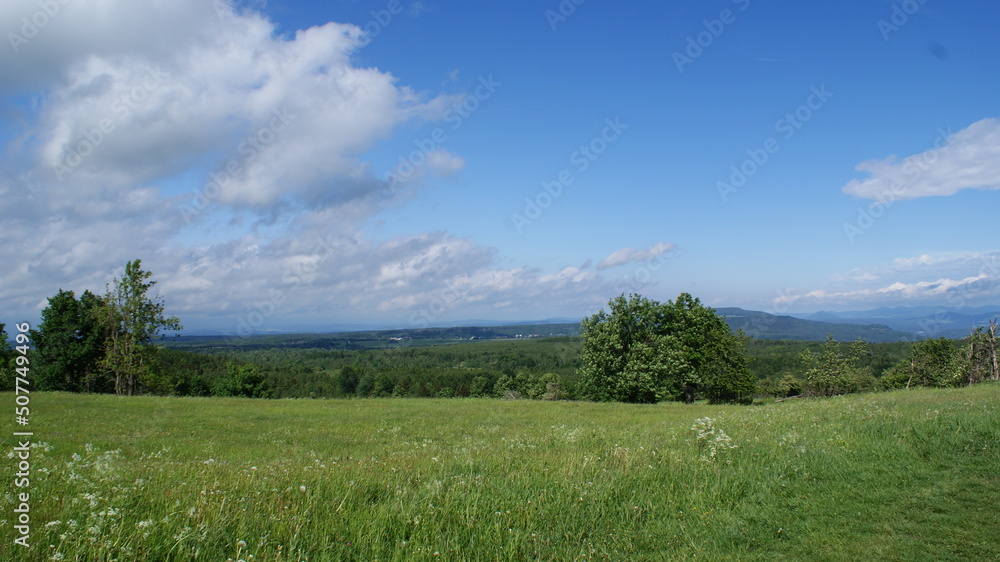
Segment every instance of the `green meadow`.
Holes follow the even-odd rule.
[[[14,441],[9,432],[2,440],[10,477],[0,511],[5,537],[0,549],[1,560],[316,560],[996,560],[1000,549],[1000,383],[958,389],[916,390],[761,403],[753,406],[651,405],[468,399],[269,400],[107,396],[46,393],[31,395],[30,548],[13,544],[16,500]],[[13,406],[13,394],[0,395]]]

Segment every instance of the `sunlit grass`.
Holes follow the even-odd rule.
[[[524,560],[803,559],[842,560],[994,559],[1000,547],[1000,384],[965,389],[909,391],[740,407],[671,404],[637,405],[462,399],[401,399],[273,401],[40,394],[33,399],[32,506],[32,549],[12,546],[13,485],[9,483],[0,518],[8,536],[0,548],[0,559],[177,560]]]

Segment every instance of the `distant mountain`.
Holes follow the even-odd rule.
[[[255,334],[249,337],[204,333],[200,335],[186,335],[164,341],[168,346],[184,348],[255,347],[295,347],[337,349],[356,349],[434,345],[467,341],[579,335],[580,321],[566,317],[531,322],[507,323],[495,321],[470,320],[460,325],[419,328],[375,329],[358,329],[347,331],[325,330]],[[871,342],[913,341],[919,338],[916,334],[895,329],[881,322],[858,322],[841,318],[835,313],[817,313],[806,319],[735,308],[720,308],[716,310],[733,330],[741,329],[750,336],[762,339],[779,339],[821,341],[831,334],[839,341],[852,341],[859,339]]]
[[[965,337],[975,326],[987,326],[990,319],[1000,317],[1000,305],[972,307],[883,307],[866,311],[823,312],[808,314],[793,314],[794,317],[806,320],[860,324],[883,324],[895,330],[913,333],[922,338],[935,338],[939,337],[956,338]]]
[[[876,323],[858,323],[847,321],[832,322],[775,315],[763,312],[746,310],[738,308],[720,308],[715,311],[724,318],[732,330],[741,329],[750,336],[762,339],[782,339],[820,341],[831,335],[838,341],[853,341],[859,339],[875,343],[917,340],[916,334],[896,330],[884,324]],[[829,318],[820,314],[819,318]]]
[[[579,322],[569,323],[541,323],[495,326],[471,326],[398,329],[324,333],[304,333],[258,334],[242,337],[222,335],[187,335],[169,339],[162,342],[168,347],[198,351],[216,351],[224,349],[265,349],[279,347],[292,348],[358,350],[363,349],[394,348],[449,344],[471,341],[523,339],[579,335]]]

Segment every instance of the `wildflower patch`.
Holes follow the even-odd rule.
[[[715,420],[708,417],[696,419],[692,425],[690,430],[696,433],[696,442],[698,450],[700,454],[700,460],[711,463],[720,458],[725,450],[736,448],[738,445],[733,442],[732,438],[725,433],[722,429],[715,426]],[[732,462],[727,460],[727,463]]]

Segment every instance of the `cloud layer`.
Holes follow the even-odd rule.
[[[931,305],[943,303],[954,308],[983,304],[995,304],[1000,297],[1000,252],[962,252],[950,254],[916,256],[897,259],[868,268],[852,270],[846,274],[834,276],[829,287],[806,292],[787,291],[772,302],[772,308],[780,311],[799,310],[834,309],[891,305]]]
[[[868,160],[857,165],[856,170],[868,173],[870,177],[860,180],[853,180],[843,187],[844,192],[857,197],[885,201],[892,201],[934,196],[950,196],[964,189],[980,189],[993,190],[1000,189],[1000,120],[990,118],[981,120],[954,134],[941,137],[935,147],[900,160],[893,156],[880,160]]]

